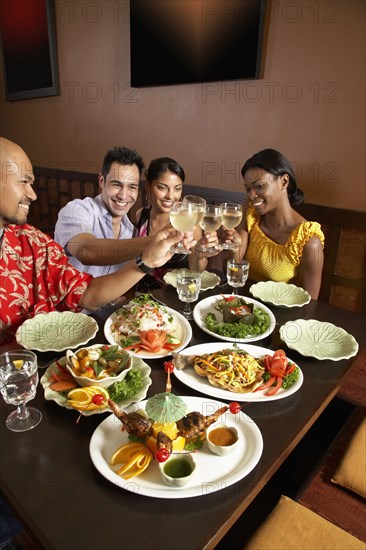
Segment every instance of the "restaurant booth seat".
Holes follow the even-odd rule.
[[[248,542],[243,546],[243,550],[365,550],[366,544],[350,534],[336,526],[311,510],[287,497],[282,495],[278,503],[266,519],[254,533]]]

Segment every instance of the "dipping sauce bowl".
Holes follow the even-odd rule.
[[[191,454],[175,454],[173,453],[168,460],[162,463],[159,463],[159,469],[163,480],[167,485],[175,487],[181,487],[187,484],[187,482],[191,479],[195,472],[196,467],[196,463]]]
[[[237,447],[239,442],[238,433],[237,429],[234,427],[222,423],[212,425],[207,431],[206,436],[207,443],[210,450],[214,453],[220,456],[225,456],[231,453]]]

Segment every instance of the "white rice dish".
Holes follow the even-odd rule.
[[[120,309],[116,312],[114,321],[112,325],[112,333],[119,340],[122,338],[138,336],[140,332],[151,330],[159,330],[167,332],[169,334],[173,334],[181,329],[175,317],[168,313],[165,307],[159,304],[151,299],[146,301],[146,303],[141,303],[141,296]]]

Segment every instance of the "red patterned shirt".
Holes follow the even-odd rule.
[[[21,226],[17,225],[9,225],[5,227],[0,250],[0,340],[8,341],[14,338],[13,333],[24,320],[40,313],[69,310],[80,311],[78,304],[84,292],[92,280],[92,276],[77,270],[69,262],[62,248],[48,236],[32,226],[26,224]]]

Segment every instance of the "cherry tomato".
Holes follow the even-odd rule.
[[[166,361],[165,363],[164,361],[164,366],[165,372],[169,373],[173,372],[174,368],[174,365],[172,361]]]
[[[104,396],[101,394],[95,394],[94,396],[93,394],[92,400],[93,404],[100,405],[104,402]]]
[[[158,462],[164,462],[168,459],[170,455],[169,451],[165,448],[163,447],[156,452],[155,457]]]
[[[229,409],[232,414],[237,414],[241,411],[241,407],[239,403],[237,402],[231,402],[229,406]]]

